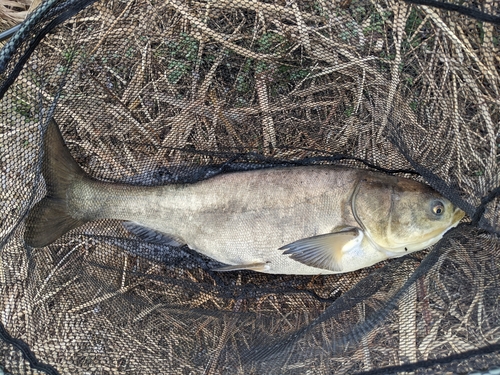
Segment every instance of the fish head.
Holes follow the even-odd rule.
[[[447,199],[428,186],[412,180],[385,175],[379,176],[368,174],[360,179],[351,198],[351,207],[355,218],[367,237],[379,250],[383,251],[390,257],[402,256],[406,253],[422,250],[440,240],[446,231],[456,226],[466,214]]]

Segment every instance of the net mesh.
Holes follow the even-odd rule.
[[[0,52],[0,319],[0,362],[5,373],[20,374],[364,374],[493,372],[500,367],[499,249],[500,41],[499,1],[456,3],[345,0],[339,1],[251,1],[69,1],[44,1]],[[33,249],[24,244],[25,219],[32,206],[47,193],[42,175],[43,138],[51,117],[55,118],[72,156],[95,179],[138,185],[191,183],[229,172],[283,166],[333,164],[378,170],[427,183],[467,213],[466,219],[432,248],[354,272],[327,276],[268,275],[249,271],[215,272],[220,264],[189,249],[146,242],[128,233],[118,221],[104,220],[88,223],[42,249]]]

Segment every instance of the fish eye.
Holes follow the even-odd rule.
[[[445,209],[444,204],[440,201],[434,201],[432,205],[432,211],[436,216],[440,216],[444,213]]]

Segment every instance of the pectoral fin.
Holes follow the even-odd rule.
[[[152,243],[177,247],[181,246],[185,243],[181,239],[177,238],[171,236],[161,232],[144,226],[134,222],[128,221],[121,224],[131,233],[139,237],[145,241]]]
[[[267,263],[251,263],[253,264],[234,265],[230,266],[226,266],[214,269],[213,270],[213,271],[224,272],[240,270],[250,270],[260,272],[265,272],[269,267]]]
[[[359,229],[350,227],[338,232],[315,236],[299,240],[284,246],[279,250],[287,250],[282,254],[290,254],[290,258],[308,266],[339,272],[343,272],[342,261],[343,253],[361,241],[363,234]]]

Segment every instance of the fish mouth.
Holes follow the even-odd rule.
[[[456,207],[453,214],[453,218],[452,222],[453,226],[456,226],[465,215],[465,212],[459,208],[457,207]]]
[[[450,224],[443,228],[438,228],[433,231],[428,235],[429,239],[426,241],[421,242],[417,241],[408,244],[408,246],[416,245],[417,244],[424,245],[424,249],[425,248],[435,243],[441,239],[445,233],[449,231],[452,228],[456,227],[460,221],[465,215],[464,211],[457,207],[455,207],[453,214],[452,219]]]

